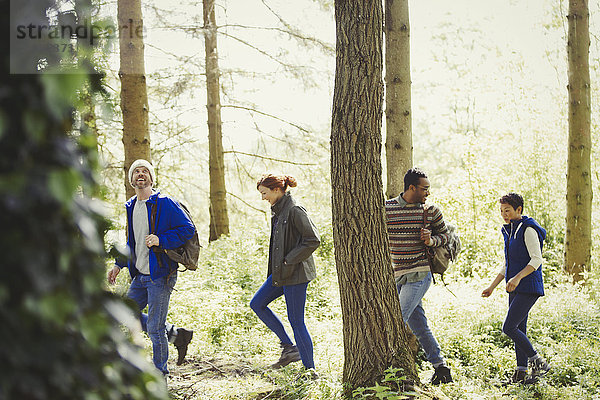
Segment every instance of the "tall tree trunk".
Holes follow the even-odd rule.
[[[141,0],[118,0],[118,19],[120,30],[119,42],[120,46],[120,66],[119,75],[121,82],[121,108],[123,116],[123,139],[125,158],[124,169],[126,197],[128,198],[136,194],[130,184],[128,174],[129,166],[137,159],[145,159],[151,162],[150,142],[148,118],[149,109],[148,104],[144,60],[143,23],[141,5]]]
[[[341,298],[345,357],[343,379],[347,396],[356,387],[372,385],[381,378],[388,367],[401,367],[410,380],[416,381],[417,377],[414,363],[408,347],[407,333],[402,322],[400,306],[394,282],[388,244],[382,182],[381,149],[381,132],[383,93],[382,70],[382,4],[379,0],[335,1],[336,35],[336,72],[333,105],[331,143],[331,162],[333,229],[336,261]]]
[[[405,173],[413,165],[412,147],[411,79],[410,68],[410,33],[408,0],[385,0],[385,39],[386,51],[385,55],[386,111],[386,146],[387,182],[386,198],[397,197],[403,190],[403,177]]]
[[[567,212],[566,223],[567,227],[565,243],[565,268],[573,277],[574,281],[580,281],[583,277],[582,273],[590,267],[591,249],[592,242],[591,235],[591,207],[593,195],[591,181],[591,112],[589,58],[590,39],[589,34],[589,12],[587,0],[569,0],[568,31],[568,61],[569,81],[568,85],[569,101],[569,138],[567,180]]]
[[[94,100],[94,95],[95,91],[90,80],[82,88],[80,92],[80,97],[81,105],[80,109],[81,121],[80,128],[81,132],[89,132],[93,137],[96,142],[96,150],[99,150],[97,145],[98,141],[98,136],[97,117]],[[85,26],[90,29],[94,22],[94,15],[92,15],[92,0],[75,0],[74,5],[74,9],[77,15],[77,24]],[[90,42],[88,38],[84,37],[77,40],[79,63],[88,62],[93,63],[93,57],[99,53],[97,46]]]
[[[209,142],[209,165],[210,187],[210,220],[209,241],[215,241],[220,235],[229,235],[229,223],[226,197],[225,172],[222,139],[222,130],[219,77],[220,73],[218,65],[217,40],[217,32],[214,0],[203,0],[203,11],[206,59],[207,99]]]

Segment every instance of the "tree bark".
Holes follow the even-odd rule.
[[[137,159],[144,159],[151,161],[150,141],[148,117],[149,110],[147,94],[144,59],[143,24],[141,5],[141,0],[118,0],[119,43],[120,47],[120,66],[119,75],[121,82],[121,108],[123,116],[123,140],[125,157],[124,168],[126,197],[129,198],[136,193],[130,184],[128,174],[129,166]]]
[[[569,81],[568,85],[569,111],[569,133],[567,179],[567,207],[565,249],[565,268],[567,272],[573,275],[573,281],[579,281],[583,279],[583,272],[590,267],[592,241],[591,236],[591,209],[593,193],[591,179],[591,113],[589,55],[590,38],[589,33],[589,12],[587,0],[569,0],[568,31],[568,65]]]
[[[386,51],[385,55],[386,111],[386,146],[387,182],[386,198],[397,197],[403,190],[403,177],[405,173],[413,165],[412,149],[411,77],[410,68],[410,33],[408,0],[385,0],[385,39]]]
[[[336,35],[336,70],[332,117],[331,150],[332,204],[335,256],[341,297],[345,357],[343,379],[347,396],[357,387],[374,385],[381,378],[388,367],[404,368],[403,374],[413,382],[417,380],[415,366],[408,347],[407,332],[402,322],[400,306],[394,282],[388,244],[382,180],[381,149],[381,131],[383,96],[382,67],[382,4],[379,0],[347,1],[335,1]]]
[[[222,141],[222,128],[220,94],[218,58],[217,47],[217,30],[215,12],[214,8],[215,4],[214,0],[203,0],[203,10],[205,45],[206,61],[207,99],[209,142],[209,166],[210,188],[210,204],[209,208],[210,218],[209,241],[214,241],[222,235],[229,235],[229,223],[226,196],[224,157]]]
[[[80,110],[81,120],[80,128],[81,132],[88,132],[93,135],[96,142],[96,150],[99,151],[97,143],[99,133],[97,123],[97,117],[94,100],[94,90],[92,81],[90,80],[81,88],[80,95],[81,106]],[[74,9],[77,15],[77,24],[86,26],[90,30],[93,23],[94,15],[92,15],[92,5],[91,0],[75,0],[74,5]],[[93,62],[93,56],[98,53],[98,49],[94,45],[94,43],[90,43],[87,37],[77,39],[78,53],[79,62]]]

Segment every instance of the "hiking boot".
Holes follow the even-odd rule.
[[[527,371],[521,370],[515,370],[511,378],[503,383],[503,386],[508,386],[514,384],[523,384],[526,382],[528,375]]]
[[[300,382],[316,381],[320,378],[318,374],[314,368],[310,368],[308,369],[303,369],[302,372],[298,373],[295,378],[294,380]]]
[[[185,359],[186,353],[187,355],[188,346],[192,339],[193,335],[193,330],[189,330],[184,328],[177,328],[177,335],[175,339],[174,344],[177,349],[178,354],[177,365],[181,365]]]
[[[272,368],[278,369],[287,365],[293,362],[301,361],[301,358],[299,352],[296,346],[291,344],[281,344],[282,349],[283,347],[282,353],[278,361],[272,365]]]
[[[532,385],[538,383],[540,379],[540,375],[528,375],[526,379],[523,381],[523,385]]]
[[[437,366],[431,380],[431,384],[434,385],[438,385],[442,383],[448,383],[453,382],[453,380],[450,372],[450,368],[444,365]]]
[[[545,361],[541,356],[538,356],[538,357],[534,359],[529,361],[529,365],[531,369],[531,377],[534,378],[545,375],[551,368],[550,364]]]
[[[314,381],[319,379],[319,375],[318,374],[314,368],[310,368],[305,371],[304,376],[309,380],[310,380]]]

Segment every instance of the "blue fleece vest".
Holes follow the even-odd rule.
[[[546,231],[532,218],[523,215],[521,220],[513,221],[503,226],[502,231],[505,243],[505,254],[506,270],[505,279],[507,281],[516,275],[527,266],[531,258],[527,250],[524,238],[524,234],[527,227],[531,227],[537,231],[540,242],[540,247],[543,248],[543,242],[546,236]],[[542,265],[538,269],[522,279],[514,292],[536,294],[543,296],[544,292],[542,270]]]

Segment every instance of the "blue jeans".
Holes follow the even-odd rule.
[[[444,363],[440,347],[430,329],[422,305],[422,299],[431,285],[432,277],[430,272],[425,279],[420,281],[396,285],[399,294],[402,316],[404,321],[416,336],[426,355],[428,361],[432,363],[435,367]]]
[[[292,328],[298,349],[305,369],[314,368],[313,345],[311,338],[304,321],[304,314],[308,282],[300,284],[280,287],[276,287],[272,285],[272,276],[269,276],[250,301],[250,307],[267,327],[276,334],[282,344],[292,344],[292,341],[285,330],[279,317],[272,312],[268,307],[271,302],[284,294],[286,303],[288,319]]]
[[[168,333],[172,335],[173,326],[166,323],[169,302],[171,293],[175,285],[177,278],[177,272],[174,272],[169,278],[168,285],[166,276],[153,281],[150,276],[138,274],[133,280],[129,288],[127,296],[136,302],[141,312],[148,305],[148,314],[141,313],[140,319],[143,331],[146,331],[151,340],[153,349],[153,361],[156,367],[165,375],[169,373],[167,366],[168,352]]]
[[[509,307],[505,321],[502,328],[504,333],[512,339],[515,344],[516,359],[518,367],[527,367],[529,357],[533,357],[537,353],[526,335],[528,315],[529,312],[539,297],[539,295],[535,294],[521,293],[509,292]]]

